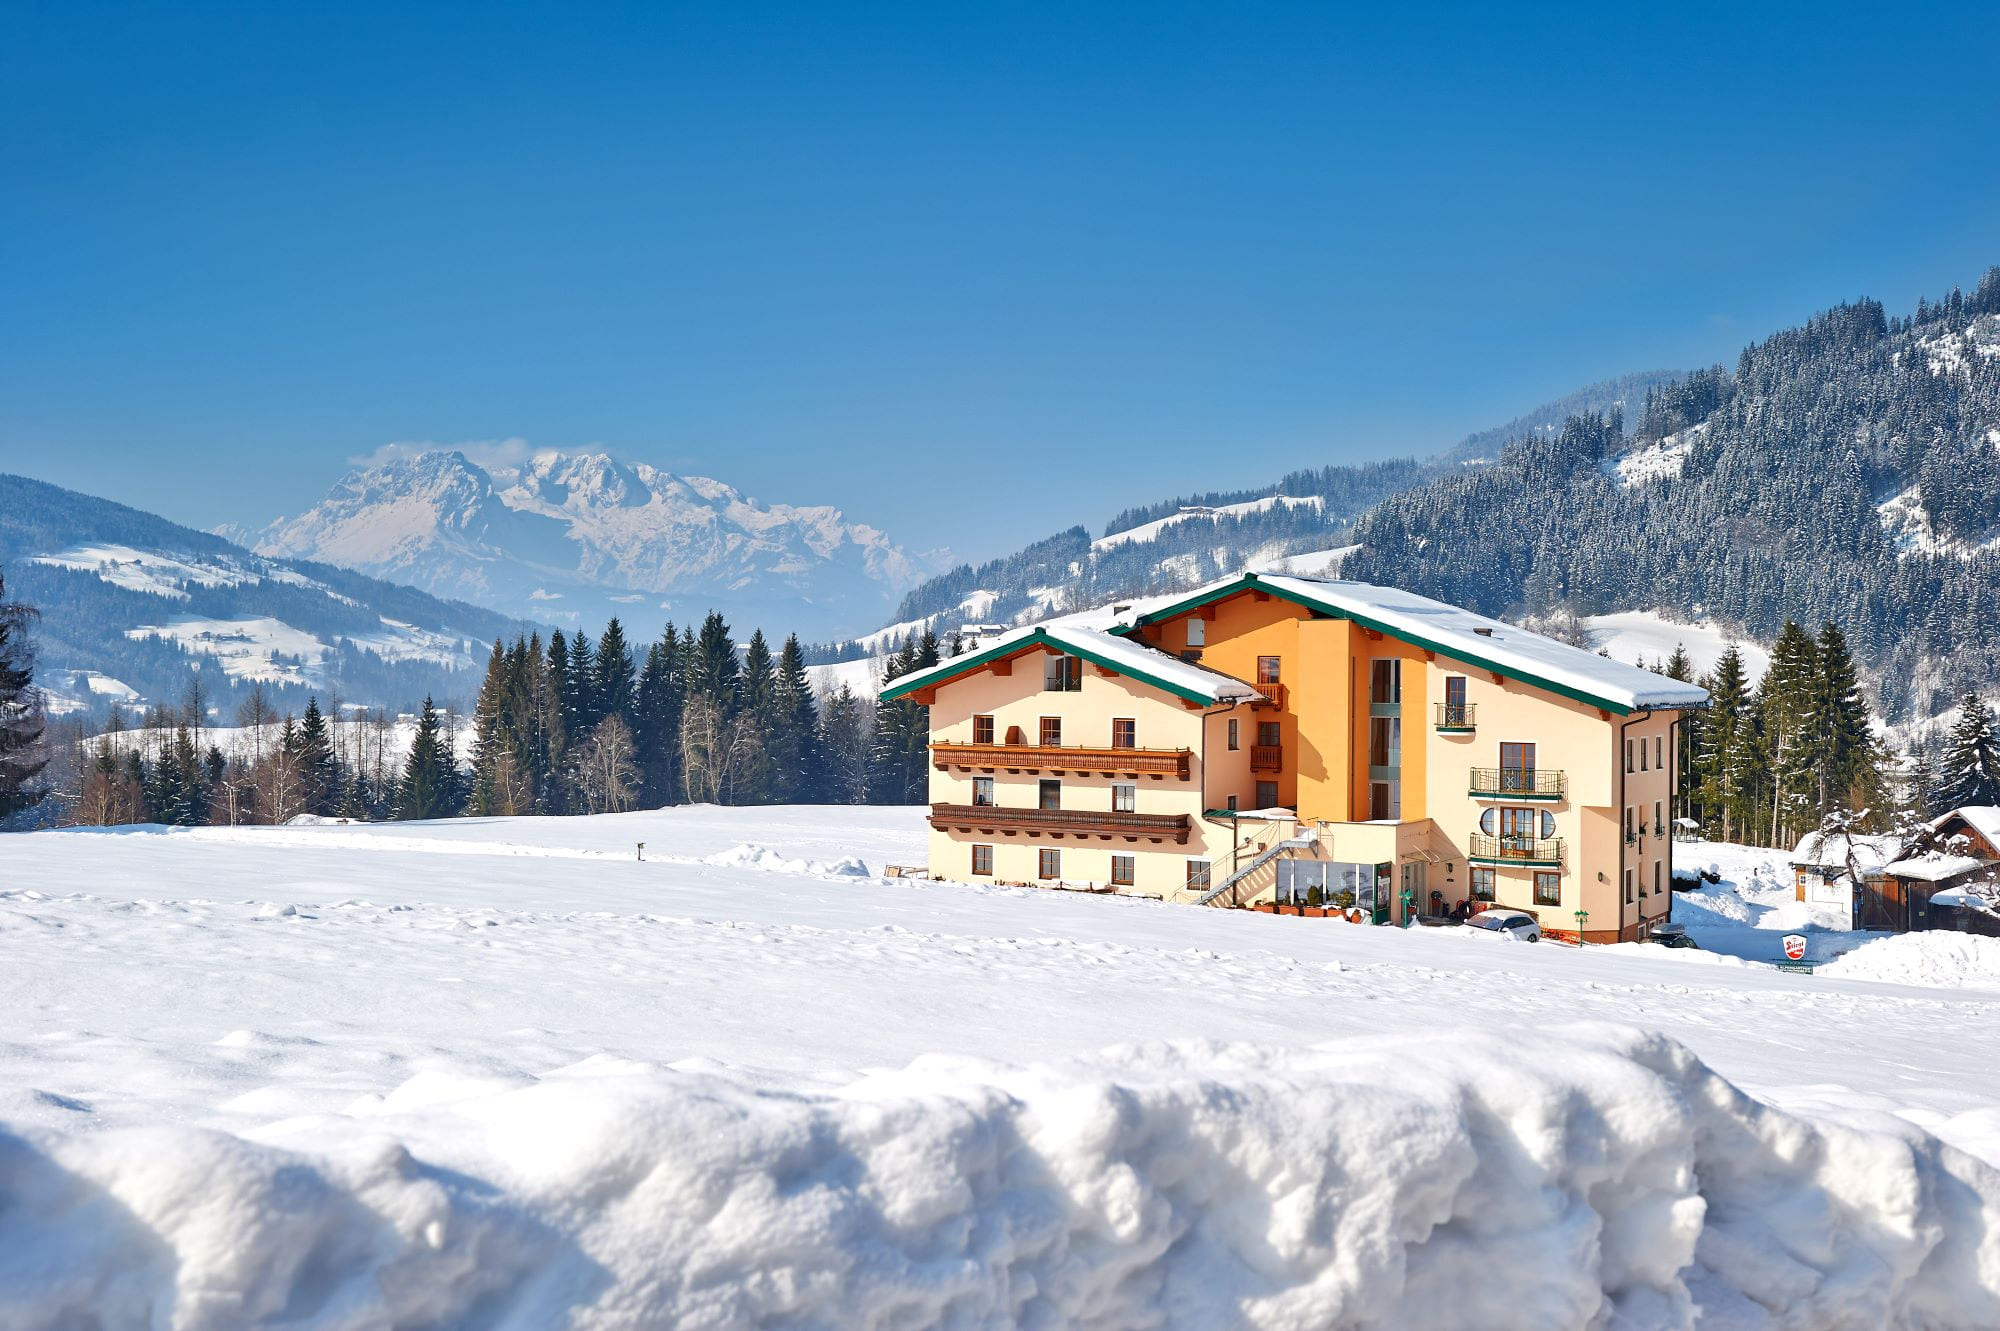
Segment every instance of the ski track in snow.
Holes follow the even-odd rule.
[[[2000,1326],[2000,1173],[2000,1072],[1982,1039],[2000,992],[1786,975],[1742,959],[1787,926],[1766,853],[1712,848],[1745,897],[1712,892],[1702,936],[1737,953],[1515,945],[1444,930],[1402,931],[1029,890],[875,878],[857,870],[922,859],[921,810],[699,808],[606,817],[400,825],[37,833],[0,847],[0,1325],[53,1326],[85,1309],[112,1325],[234,1326],[549,1325],[1608,1326],[1780,1326]],[[1888,974],[1949,975],[1884,956]]]

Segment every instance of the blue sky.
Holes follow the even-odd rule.
[[[522,439],[718,476],[765,500],[835,504],[912,544],[988,556],[1070,523],[1185,490],[1255,484],[1298,466],[1430,450],[1588,381],[1629,370],[1730,361],[1743,343],[1846,297],[1875,294],[1898,311],[2000,263],[2000,99],[1977,93],[1980,53],[2000,49],[2000,6],[1795,8],[1348,11],[1327,5],[217,6],[8,4],[0,16],[0,465],[201,524],[260,521],[307,506],[353,459],[397,441]]]

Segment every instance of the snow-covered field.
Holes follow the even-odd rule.
[[[1849,967],[1926,939],[1873,941],[1808,977],[1744,961],[1787,926],[1747,851],[1704,896],[1703,952],[1510,944],[1449,930],[1403,931],[1096,897],[879,878],[882,865],[922,860],[919,810],[697,808],[615,816],[380,826],[49,832],[0,840],[0,1327],[393,1326],[2000,1327],[2000,1068],[1987,1039],[2000,997],[1974,973],[1890,965],[1902,984],[1855,978]],[[1685,860],[1724,859],[1734,848],[1694,847]]]

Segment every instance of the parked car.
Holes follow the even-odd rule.
[[[1699,944],[1686,933],[1685,925],[1670,922],[1653,925],[1648,940],[1670,948],[1689,948],[1699,950]]]
[[[1501,908],[1482,911],[1469,917],[1466,922],[1468,926],[1495,936],[1526,942],[1540,941],[1541,931],[1536,920],[1526,912]]]

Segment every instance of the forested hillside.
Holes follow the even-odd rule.
[[[1008,622],[1115,598],[1189,587],[1244,566],[1335,549],[1349,542],[1355,519],[1386,498],[1438,478],[1484,467],[1498,450],[1497,437],[1559,431],[1565,418],[1579,411],[1614,410],[1643,402],[1647,392],[1678,381],[1672,372],[1649,372],[1596,383],[1524,413],[1506,426],[1477,432],[1434,457],[1303,468],[1270,483],[1235,491],[1198,493],[1130,507],[1112,516],[1097,539],[1082,525],[1057,533],[1002,558],[956,568],[924,583],[905,596],[896,616],[900,622],[937,617]]]
[[[1932,715],[1969,692],[2000,684],[1999,636],[1992,611],[2000,585],[2000,268],[1972,293],[1920,304],[1911,317],[1891,317],[1872,299],[1844,305],[1744,349],[1733,372],[1717,367],[1652,393],[1627,434],[1619,412],[1574,416],[1557,436],[1519,439],[1491,467],[1440,477],[1388,499],[1360,521],[1345,572],[1502,615],[1654,609],[1711,617],[1768,641],[1785,621],[1839,623],[1878,678],[1883,711],[1891,722]]]

